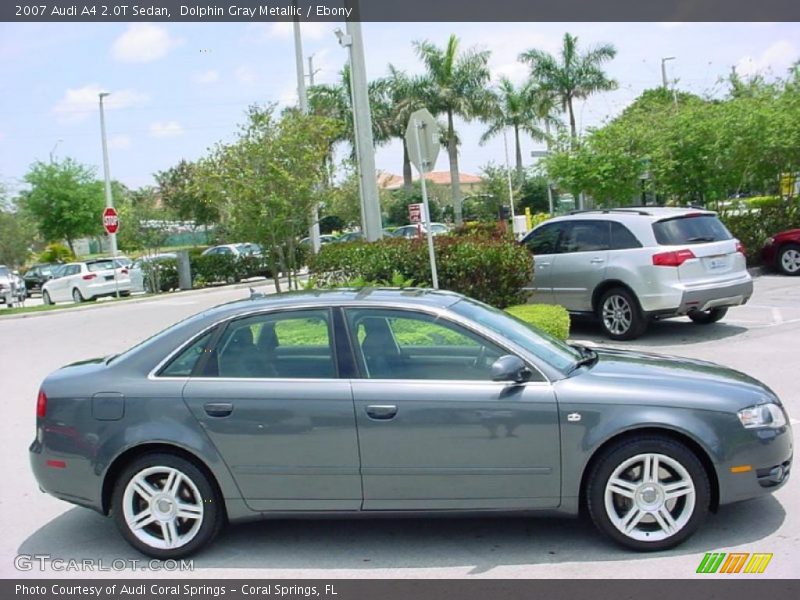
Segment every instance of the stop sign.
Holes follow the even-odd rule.
[[[117,211],[112,207],[106,207],[102,214],[104,230],[109,234],[116,234],[119,228],[119,219]]]

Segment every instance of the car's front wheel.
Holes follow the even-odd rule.
[[[42,296],[43,304],[46,305],[52,305],[54,304],[50,296],[49,292],[45,290],[45,291],[42,292]]]
[[[604,330],[609,337],[614,340],[632,340],[643,334],[647,326],[647,319],[640,309],[639,304],[634,294],[622,287],[609,290],[601,298],[598,309],[598,315]]]
[[[779,269],[783,274],[795,276],[800,274],[800,245],[796,244],[786,244],[781,250],[778,256],[778,265]]]
[[[112,499],[112,510],[114,519],[123,536],[133,547],[147,555],[161,559],[173,559],[188,556],[210,542],[220,530],[224,520],[224,513],[219,495],[209,478],[193,463],[181,457],[170,454],[157,453],[140,457],[128,466],[117,480]]]
[[[695,323],[700,324],[711,324],[720,321],[728,312],[728,307],[723,307],[721,308],[715,308],[704,311],[695,310],[688,313],[688,317]]]
[[[707,515],[710,502],[710,485],[708,475],[696,455],[686,445],[665,437],[646,437],[629,439],[609,448],[600,458],[589,477],[586,500],[592,520],[601,531],[622,545],[638,551],[652,551],[669,549],[681,543],[695,532]]]

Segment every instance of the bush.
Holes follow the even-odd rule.
[[[149,291],[166,292],[179,288],[179,280],[176,259],[159,259],[161,260],[143,262],[142,267],[145,288]]]
[[[44,263],[70,262],[75,260],[75,256],[67,246],[59,243],[50,243],[39,256],[37,262]]]
[[[526,248],[512,242],[475,236],[439,236],[434,239],[440,288],[461,293],[500,308],[524,302],[528,294],[522,288],[530,281],[533,267],[533,257]],[[353,280],[372,281],[389,281],[397,277],[414,280],[419,286],[428,287],[432,285],[426,240],[385,239],[374,243],[359,242],[327,245],[311,260],[309,267],[315,283],[322,287],[338,286]]]
[[[501,224],[497,221],[473,221],[464,223],[453,230],[452,235],[460,237],[466,236],[477,237],[486,239],[505,240],[512,244],[514,240],[512,230],[505,223]]]
[[[720,218],[732,234],[736,238],[745,246],[748,264],[752,265],[760,263],[760,251],[766,239],[782,231],[800,227],[800,202],[796,199],[792,201],[782,201],[777,205],[767,205],[757,210],[738,210],[720,213]]]
[[[511,307],[504,309],[510,314],[540,329],[561,340],[565,340],[568,338],[570,329],[570,319],[569,314],[564,307],[556,305],[525,304]]]
[[[208,255],[204,256],[190,256],[192,276],[197,288],[214,283],[234,283],[250,277],[262,276],[269,277],[271,273],[266,258],[258,256],[237,257],[232,255]]]

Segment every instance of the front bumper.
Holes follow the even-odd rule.
[[[720,504],[727,504],[766,495],[780,489],[788,480],[791,473],[793,454],[793,436],[791,428],[788,424],[783,428],[777,430],[765,429],[761,430],[743,431],[750,439],[745,443],[736,444],[736,452],[717,467],[720,496]],[[750,470],[742,470],[746,466],[750,466]]]

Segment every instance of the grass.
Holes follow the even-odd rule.
[[[48,305],[41,305],[26,307],[15,307],[10,309],[6,307],[0,309],[0,317],[7,315],[14,315],[32,313],[46,312],[54,310],[61,310],[97,305],[97,302],[85,302],[78,304],[72,303]],[[101,304],[115,303],[130,300],[135,297],[123,297],[118,299],[114,298],[103,301]],[[140,298],[144,296],[139,295],[134,298]]]

